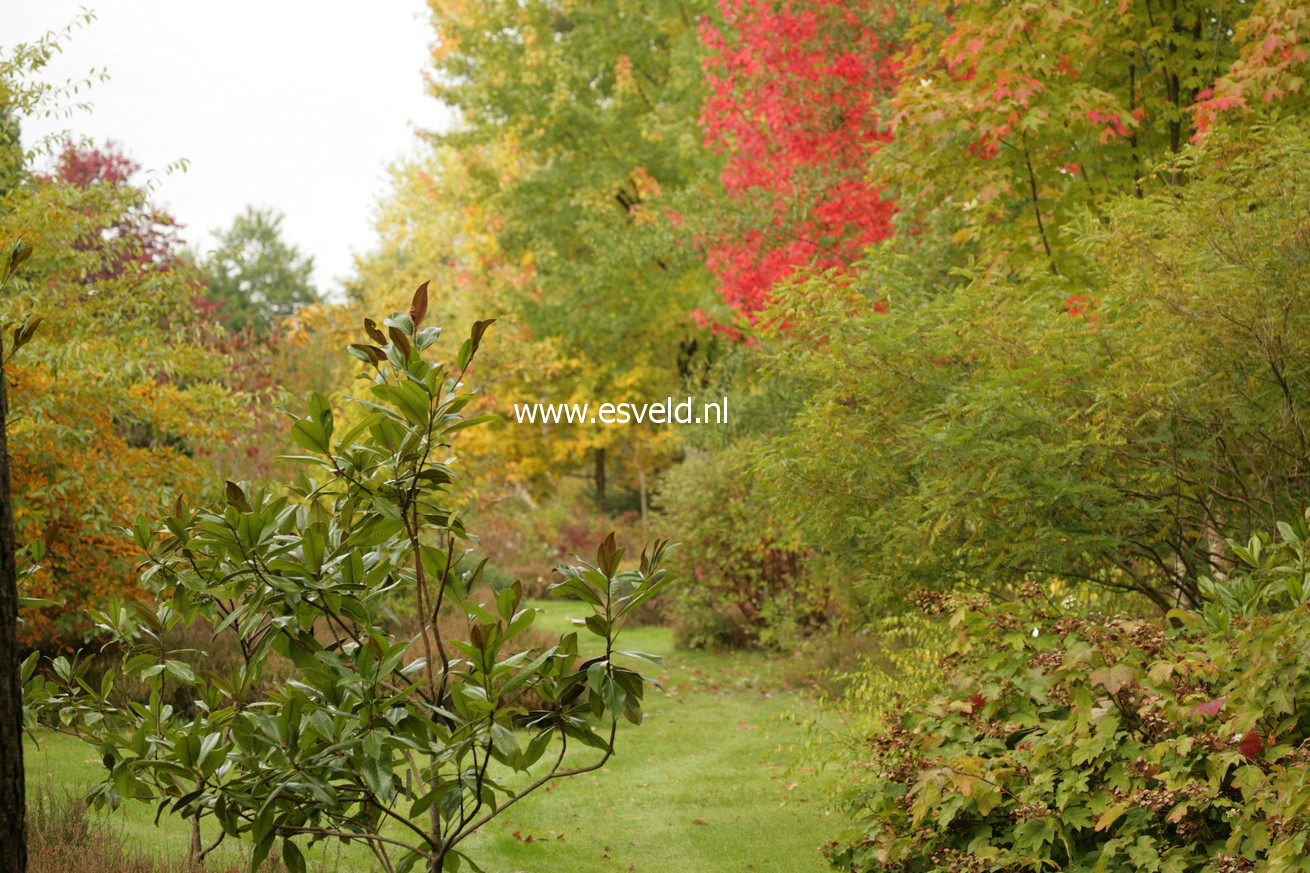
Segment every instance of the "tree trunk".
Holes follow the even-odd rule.
[[[7,399],[3,361],[3,343],[0,339],[0,870],[25,873],[27,866],[25,822],[25,786],[23,757],[21,665],[22,658],[17,638],[18,598],[14,522],[9,479],[9,457],[6,433]]]
[[[597,448],[595,452],[595,470],[594,474],[595,494],[595,504],[597,512],[601,514],[607,514],[605,455],[607,451],[603,448]]]

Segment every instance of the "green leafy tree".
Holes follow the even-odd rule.
[[[100,804],[145,799],[193,822],[192,858],[198,862],[226,835],[253,842],[252,869],[280,842],[282,860],[293,872],[306,870],[304,847],[329,839],[363,843],[387,872],[458,870],[470,835],[524,797],[557,779],[597,770],[613,755],[620,719],[641,723],[645,681],[631,663],[651,656],[616,649],[617,638],[630,614],[670,582],[663,541],[627,570],[612,535],[601,544],[594,563],[563,569],[553,592],[575,599],[587,615],[577,623],[600,642],[600,653],[582,658],[576,632],[541,652],[511,648],[537,614],[523,605],[519,583],[486,593],[461,518],[450,506],[453,437],[490,417],[462,415],[475,396],[461,384],[490,322],[477,322],[449,368],[429,359],[441,329],[423,324],[428,304],[425,284],[407,312],[365,326],[369,339],[351,348],[369,367],[365,414],[342,434],[328,401],[316,394],[290,430],[310,474],[286,495],[228,484],[224,503],[195,509],[179,498],[157,528],[143,516],[134,527],[137,544],[150,554],[142,578],[160,602],[100,615],[101,626],[124,647],[121,674],[150,682],[150,702],[119,710],[107,702],[114,675],[97,687],[85,682],[86,661],[57,659],[48,680],[34,673],[35,657],[27,663],[29,712],[44,713],[97,748],[109,772],[92,794]],[[168,632],[202,619],[238,643],[244,662],[227,674],[195,673],[167,644]],[[196,712],[179,712],[159,699],[168,675],[196,685]],[[270,690],[260,680],[274,652],[294,662],[300,676]],[[452,610],[467,629],[454,639],[438,618]],[[207,848],[199,833],[203,819],[215,820],[221,832]],[[414,637],[395,632],[397,612],[420,629]]]
[[[206,297],[220,305],[218,316],[231,330],[249,329],[262,336],[274,329],[279,320],[291,315],[300,307],[319,302],[322,296],[312,283],[313,260],[282,239],[283,216],[275,210],[250,206],[235,219],[230,228],[217,234],[217,246],[204,262]]]
[[[521,384],[503,386],[510,399],[524,401],[668,396],[679,392],[689,349],[705,350],[703,333],[688,317],[710,291],[711,279],[678,219],[714,185],[719,161],[703,144],[696,118],[703,95],[699,22],[713,11],[710,2],[608,0],[597,5],[501,1],[477,4],[431,4],[438,34],[433,95],[462,112],[460,125],[438,141],[455,152],[466,171],[457,175],[463,207],[483,215],[495,243],[485,254],[518,269],[494,294],[504,318],[538,345],[527,357],[559,363],[549,383],[533,378],[530,365]],[[626,457],[639,474],[668,459],[669,452],[656,429],[582,426],[548,432],[522,425],[512,437],[519,457],[510,459],[510,470],[558,470],[555,456],[592,473],[597,510],[606,510],[606,483],[614,480],[615,457]]]
[[[1298,513],[1307,469],[1306,403],[1310,400],[1310,297],[1306,282],[1310,253],[1303,232],[1310,132],[1303,123],[1213,133],[1207,143],[1157,167],[1149,196],[1125,195],[1069,234],[1068,246],[1086,259],[1086,286],[1040,271],[1015,283],[968,271],[951,293],[917,281],[919,267],[890,250],[874,252],[866,262],[861,285],[837,296],[822,276],[789,291],[774,316],[795,327],[769,352],[777,366],[812,392],[804,410],[757,460],[784,508],[804,502],[812,510],[803,516],[810,541],[860,567],[869,588],[894,600],[916,585],[1012,588],[1029,579],[1084,581],[1146,597],[1163,610],[1202,602],[1198,580],[1233,561],[1225,540]],[[891,300],[890,312],[877,312],[879,299]]]
[[[1174,184],[1172,176],[1143,182],[1148,170],[1167,155],[1176,154],[1226,109],[1259,114],[1280,103],[1299,108],[1299,84],[1306,74],[1307,40],[1304,10],[1282,0],[1232,4],[1216,0],[1127,0],[1117,4],[1072,0],[1044,4],[934,0],[916,6],[898,44],[899,83],[882,109],[893,131],[891,141],[869,155],[874,178],[896,196],[903,226],[919,235],[926,229],[948,236],[974,259],[974,268],[1007,279],[1040,271],[1079,278],[1087,266],[1062,230],[1086,209],[1098,215],[1119,196],[1144,193],[1143,184]],[[1207,101],[1217,85],[1228,100]],[[1271,85],[1263,95],[1249,93],[1261,84]],[[1233,95],[1245,88],[1249,102]]]

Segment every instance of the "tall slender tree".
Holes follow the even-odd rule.
[[[494,255],[520,268],[520,275],[499,295],[509,329],[520,329],[560,367],[550,385],[529,372],[530,382],[509,389],[515,401],[594,401],[605,398],[661,398],[680,391],[686,352],[703,333],[687,315],[706,299],[712,281],[678,220],[713,187],[719,160],[701,141],[695,118],[703,93],[700,23],[713,12],[709,0],[612,0],[590,4],[499,0],[478,4],[430,3],[437,34],[433,95],[462,112],[460,125],[439,141],[468,158],[467,206],[485,216],[494,233]],[[611,507],[604,490],[615,485],[618,457],[644,472],[661,454],[658,431],[643,427],[608,428],[584,425],[537,430],[523,426],[513,437],[526,452],[519,469],[534,467],[542,454],[570,456],[557,465],[590,472],[598,511]]]
[[[0,274],[0,402],[0,869],[24,873],[27,868],[26,839],[26,796],[22,728],[23,722],[21,670],[22,650],[18,638],[18,576],[13,505],[10,484],[7,426],[9,412],[5,363],[10,349],[4,338],[9,307],[4,293],[14,272],[29,255],[31,249],[15,241],[5,254],[3,270]],[[21,178],[26,161],[20,134],[20,113],[34,104],[38,95],[25,80],[26,74],[42,65],[54,47],[48,39],[38,43],[16,46],[0,57],[0,202],[4,201]]]
[[[32,336],[39,320],[24,320],[22,324],[0,323],[0,868],[18,873],[26,870],[25,804],[25,780],[22,743],[23,703],[21,676],[22,649],[17,638],[18,606],[18,576],[13,508],[10,490],[7,432],[8,408],[5,371],[6,355],[14,352]],[[31,246],[16,242],[9,251],[0,287],[1,294],[12,275],[31,253]],[[12,343],[6,344],[5,333],[12,327]]]

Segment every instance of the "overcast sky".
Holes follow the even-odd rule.
[[[103,67],[110,77],[86,93],[93,109],[57,121],[24,124],[24,135],[63,129],[101,142],[112,139],[146,169],[161,170],[181,158],[190,162],[186,171],[161,177],[155,199],[184,225],[183,238],[205,251],[213,230],[227,225],[248,204],[271,206],[285,212],[285,238],[314,258],[319,286],[330,293],[350,274],[351,254],[371,245],[373,205],[384,190],[386,164],[416,149],[415,131],[447,125],[450,114],[423,92],[423,75],[432,36],[423,0],[225,0],[201,2],[190,0],[31,0],[6,4],[4,44],[30,40],[73,21],[82,7],[93,10],[97,20],[77,31],[43,79],[57,83]]]

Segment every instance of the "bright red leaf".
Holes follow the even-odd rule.
[[[1227,697],[1222,697],[1204,703],[1195,705],[1188,712],[1194,714],[1208,715],[1212,716],[1217,714],[1224,706],[1226,702]]]
[[[1249,760],[1254,760],[1264,747],[1263,741],[1253,728],[1247,731],[1242,737],[1238,746],[1238,751]]]

